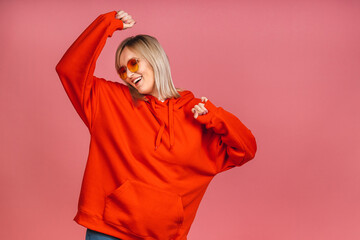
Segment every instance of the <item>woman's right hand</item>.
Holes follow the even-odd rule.
[[[130,28],[136,23],[135,21],[132,17],[132,16],[125,12],[121,10],[119,11],[117,11],[117,13],[115,17],[117,19],[118,19],[122,20],[123,24],[123,30],[128,29],[126,28]]]

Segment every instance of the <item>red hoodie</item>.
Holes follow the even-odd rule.
[[[235,116],[221,107],[216,107],[209,99],[204,105],[209,112],[195,119],[191,109],[202,100],[196,97],[189,91],[179,91],[181,97],[168,99],[162,102],[151,95],[146,95],[150,101],[139,100],[139,105],[134,105],[128,87],[124,84],[107,80],[93,76],[96,61],[108,37],[111,37],[114,31],[123,29],[123,22],[115,18],[116,10],[101,15],[92,22],[70,47],[57,65],[56,69],[64,88],[74,107],[88,128],[91,136],[89,153],[82,184],[77,213],[74,220],[85,227],[125,240],[167,240],[172,239],[185,240],[201,200],[209,183],[216,174],[234,167],[239,166],[254,158],[257,147],[255,139],[250,130]]]

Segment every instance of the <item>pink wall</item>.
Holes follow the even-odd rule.
[[[137,22],[133,29],[115,33],[108,41],[97,63],[96,75],[118,81],[114,68],[114,54],[117,46],[126,36],[144,33],[156,36],[169,55],[175,86],[193,90],[196,97],[206,96],[215,104],[235,114],[255,135],[259,149],[254,160],[239,168],[233,169],[216,176],[204,197],[189,235],[190,240],[249,239],[253,240],[360,239],[360,173],[360,113],[359,108],[360,94],[360,3],[356,1],[282,1],[278,0],[266,1],[145,1],[0,1],[1,52],[0,59],[0,157],[1,161],[0,174],[1,187],[0,212],[1,239],[85,239],[85,229],[72,220],[76,212],[79,191],[88,151],[89,135],[85,126],[73,108],[55,72],[55,65],[76,37],[101,13],[123,9],[132,15]]]

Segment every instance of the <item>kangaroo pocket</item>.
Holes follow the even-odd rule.
[[[180,196],[174,193],[163,190],[147,184],[132,180],[127,180],[122,185],[109,195],[106,198],[104,213],[104,221],[124,231],[124,228],[134,235],[146,238],[162,240],[175,238],[183,222],[184,215],[182,202]]]

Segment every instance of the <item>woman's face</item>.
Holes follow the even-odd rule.
[[[154,73],[152,68],[151,66],[147,61],[147,60],[138,55],[138,54],[127,47],[125,47],[122,52],[120,56],[120,66],[127,66],[127,63],[131,58],[135,58],[139,60],[138,65],[139,63],[139,68],[137,69],[139,70],[134,73],[130,71],[130,70],[126,68],[127,72],[127,77],[124,81],[131,85],[136,89],[137,89],[139,93],[144,94],[150,94],[156,97],[157,97],[155,85]],[[139,78],[141,78],[141,80],[135,84],[134,82]]]

